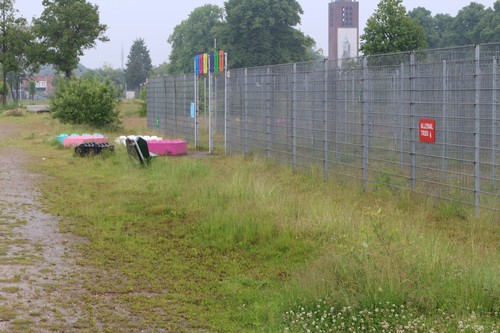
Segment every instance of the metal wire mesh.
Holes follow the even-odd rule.
[[[316,62],[230,70],[230,75],[212,77],[215,88],[211,96],[215,120],[216,146],[224,145],[227,154],[253,154],[291,165],[295,169],[321,168],[326,177],[334,177],[339,180],[350,179],[366,190],[388,187],[409,190],[474,206],[477,213],[481,207],[500,212],[500,118],[498,74],[499,69],[500,44],[486,45],[376,56],[355,59]],[[194,99],[194,80],[191,75],[151,79],[148,85],[148,126],[173,135],[181,135],[188,139],[194,136],[195,120],[189,117],[188,106]],[[422,140],[420,123],[429,119],[435,122],[433,143]],[[198,114],[202,110],[204,96],[208,94],[201,86]]]

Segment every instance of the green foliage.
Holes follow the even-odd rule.
[[[128,56],[128,61],[126,65],[126,73],[127,90],[135,90],[139,88],[141,84],[145,83],[146,80],[152,70],[151,58],[148,50],[143,39],[137,39],[131,47],[130,52]]]
[[[215,39],[219,39],[217,35],[217,28],[222,22],[223,14],[224,10],[216,5],[207,4],[201,7],[197,8],[190,14],[188,18],[175,27],[173,32],[169,37],[168,41],[172,46],[172,51],[170,54],[170,64],[168,71],[173,74],[189,73],[193,73],[193,58],[196,54],[209,51],[213,49]]]
[[[34,97],[36,93],[36,82],[34,80],[30,80],[29,83],[29,95],[31,99],[34,99]]]
[[[139,107],[138,112],[139,116],[144,117],[148,116],[147,115],[147,99],[146,101],[147,95],[147,91],[146,87],[144,87],[140,90],[139,103]]]
[[[235,157],[193,158],[158,158],[149,170],[138,169],[129,159],[124,147],[116,146],[116,153],[106,158],[76,159],[65,150],[46,143],[51,133],[71,132],[76,128],[33,116],[20,118],[4,118],[2,123],[25,125],[14,133],[33,133],[29,141],[11,137],[5,144],[34,156],[31,170],[49,177],[41,177],[43,196],[49,203],[45,206],[52,214],[61,216],[62,228],[87,239],[79,248],[81,270],[74,277],[76,283],[84,286],[85,297],[74,298],[64,297],[71,307],[54,299],[52,304],[58,308],[92,309],[87,321],[96,320],[87,330],[94,331],[168,331],[247,332],[338,332],[498,332],[499,276],[498,271],[499,217],[496,213],[477,219],[472,217],[441,220],[432,201],[409,193],[404,209],[397,208],[401,193],[392,196],[366,193],[323,180],[255,159]],[[146,128],[144,119],[127,118],[125,133],[142,133]],[[59,285],[73,285],[67,274]],[[43,156],[45,163],[36,163]]]
[[[218,44],[218,49],[224,49],[229,55],[229,67],[247,67],[323,59],[322,50],[316,50],[314,40],[293,27],[300,25],[300,16],[303,12],[301,7],[297,1],[277,0],[279,1],[263,0],[256,1],[248,0],[230,0],[225,3],[226,16],[224,21],[224,9],[214,5],[205,5],[194,10],[187,19],[177,26],[168,41],[172,44],[172,51],[170,57],[169,73],[191,73],[193,69],[193,56],[198,53],[207,52],[213,49],[215,39]]]
[[[409,12],[410,17],[418,21],[425,31],[429,48],[449,47],[467,45],[500,42],[500,35],[498,32],[500,28],[500,0],[496,0],[492,8],[486,8],[481,4],[473,2],[459,11],[455,18],[447,14],[438,14],[433,17],[429,11],[421,7],[416,8]]]
[[[48,64],[53,64],[57,70],[65,73],[66,78],[70,78],[73,70],[77,68],[79,62],[79,58],[83,55],[84,50],[95,47],[96,41],[100,41],[104,42],[110,40],[104,34],[108,27],[100,22],[98,5],[94,5],[84,0],[43,0],[44,11],[39,18],[34,20],[34,27],[37,37],[40,41],[40,45],[37,49],[36,53],[41,63]]]
[[[361,43],[360,50],[366,55],[393,53],[423,49],[427,47],[426,40],[425,31],[416,20],[412,20],[407,13],[405,8],[402,4],[402,0],[381,0],[375,13],[368,19],[364,33],[361,37]]]
[[[474,310],[478,326],[492,319],[498,289],[496,269],[496,239],[493,234],[499,227],[492,221],[477,222],[477,229],[468,229],[465,221],[450,220],[446,226],[451,230],[439,230],[428,214],[430,207],[414,200],[412,207],[405,212],[395,209],[391,200],[357,194],[348,188],[342,188],[255,160],[236,158],[192,159],[157,159],[147,173],[131,164],[123,149],[107,159],[85,159],[72,162],[64,151],[53,150],[50,164],[40,165],[52,178],[43,191],[59,205],[51,208],[64,216],[76,217],[73,230],[90,241],[84,248],[84,256],[91,265],[110,271],[83,277],[92,292],[117,296],[106,301],[126,309],[138,307],[126,321],[112,313],[112,319],[124,325],[148,322],[151,327],[165,327],[167,321],[173,331],[183,331],[176,318],[199,330],[229,332],[285,332],[284,327],[289,327],[291,332],[305,332],[299,325],[311,324],[332,326],[335,320],[360,333],[361,318],[372,327],[403,331],[400,325],[419,323],[418,332],[440,331],[454,332],[441,325],[456,325]],[[318,314],[313,300],[326,300]],[[155,294],[150,298],[133,298],[139,292]],[[100,298],[98,306],[106,307],[105,298]],[[325,310],[329,315],[320,322]]]
[[[436,208],[436,214],[438,219],[443,221],[458,220],[466,220],[469,216],[467,211],[462,204],[458,201],[445,201],[439,203]]]
[[[484,332],[492,333],[497,331],[497,326],[494,322],[488,323],[478,319],[474,311],[470,312],[458,317],[440,309],[433,315],[421,315],[418,309],[410,304],[379,303],[368,309],[359,307],[344,306],[337,307],[329,301],[321,300],[301,305],[285,313],[284,320],[285,332],[290,333],[313,332],[398,332],[405,333],[444,332],[465,332],[469,333]]]
[[[457,46],[464,45],[470,45],[475,44],[480,42],[480,31],[476,28],[479,24],[485,12],[485,7],[481,4],[472,2],[469,6],[462,8],[458,13],[452,24],[453,32],[451,40],[452,44]]]
[[[9,84],[6,84],[5,87],[6,94],[8,94],[10,90],[10,88]],[[0,81],[0,91],[4,91],[4,86],[3,82]]]
[[[13,6],[13,0],[5,0],[0,3],[0,66],[2,70],[3,86],[6,87],[7,77],[9,72],[19,73],[22,70],[30,66],[30,62],[27,56],[33,37],[27,22],[25,18],[16,18]],[[7,100],[8,91],[2,88],[2,99],[4,106]]]
[[[51,111],[53,117],[59,119],[62,123],[66,123],[80,125],[87,125],[98,128],[109,127],[116,127],[120,124],[119,114],[116,108],[118,104],[117,91],[113,88],[109,82],[102,82],[90,79],[91,80],[67,80],[59,82],[55,95],[51,100]]]
[[[105,81],[109,81],[116,87],[123,90],[124,80],[125,75],[123,70],[119,69],[114,69],[111,65],[105,64],[101,68],[94,70],[89,70],[82,74],[81,77],[83,79],[89,79],[93,78],[103,82]]]
[[[225,3],[226,15],[226,23],[221,28],[220,34],[224,48],[230,55],[228,64],[232,67],[247,67],[307,61],[314,59],[309,49],[316,44],[311,37],[305,35],[294,27],[300,24],[300,15],[303,11],[299,3],[295,0],[279,0],[275,1],[267,0],[230,0]]]
[[[170,66],[171,65],[167,62],[163,62],[163,63],[153,69],[154,74],[157,75],[164,76],[168,75]]]
[[[432,16],[430,11],[422,7],[417,7],[407,14],[414,20],[418,21],[420,25],[421,25],[425,32],[427,45],[430,49],[439,47],[441,36],[439,36],[438,32],[435,25],[435,20]]]

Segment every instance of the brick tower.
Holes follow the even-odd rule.
[[[359,2],[356,0],[332,0],[329,4],[329,48],[328,56],[330,60],[336,59],[341,60],[347,58],[359,57]]]

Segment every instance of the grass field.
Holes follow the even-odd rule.
[[[46,176],[41,185],[49,212],[65,217],[62,229],[89,240],[81,245],[83,257],[79,264],[103,273],[77,276],[93,295],[107,296],[82,300],[82,312],[95,301],[86,329],[101,328],[105,331],[120,331],[229,332],[494,332],[499,331],[500,279],[500,216],[486,212],[477,219],[467,208],[402,192],[379,191],[364,193],[345,184],[325,183],[318,172],[295,173],[265,160],[226,156],[157,158],[148,169],[141,168],[128,158],[125,147],[116,147],[115,153],[89,158],[80,158],[57,144],[54,139],[59,133],[90,132],[94,129],[63,126],[48,115],[27,115],[20,117],[0,116],[0,122],[15,124],[23,129],[22,141],[15,137],[10,144],[29,153],[44,163],[32,163],[31,169]],[[124,103],[123,130],[107,134],[112,139],[122,134],[147,133],[145,119],[133,116],[135,104]]]

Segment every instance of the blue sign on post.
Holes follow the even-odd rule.
[[[191,118],[194,119],[195,117],[195,103],[193,102],[191,103],[190,114]]]

